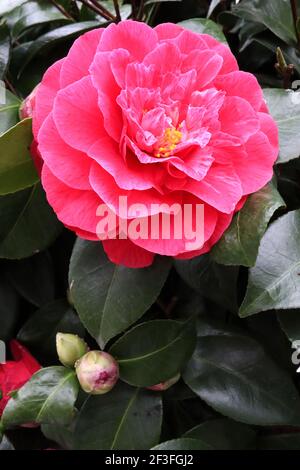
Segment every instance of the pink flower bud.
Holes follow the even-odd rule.
[[[164,382],[148,387],[146,388],[153,391],[164,391],[168,389],[176,383],[177,383],[180,378],[180,374],[177,374],[176,376]]]
[[[119,369],[118,364],[114,358],[108,353],[100,351],[90,351],[83,356],[75,365],[77,376],[81,386],[84,391],[93,395],[104,394],[110,391],[116,383],[119,377]]]
[[[35,99],[37,91],[39,85],[37,85],[32,91],[23,101],[20,107],[19,112],[19,116],[21,120],[25,119],[26,118],[31,118],[33,114],[33,112],[35,105]]]

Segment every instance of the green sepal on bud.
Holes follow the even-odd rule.
[[[75,365],[77,377],[82,388],[85,392],[94,395],[104,394],[110,391],[115,385],[119,377],[119,367],[117,361],[109,354],[103,351],[88,351]]]
[[[73,334],[57,333],[56,338],[56,346],[58,357],[60,361],[64,366],[69,367],[74,367],[75,363],[88,351],[88,347],[84,340],[78,336]]]

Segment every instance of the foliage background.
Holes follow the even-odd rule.
[[[292,342],[300,339],[300,104],[296,91],[287,90],[300,75],[299,28],[300,1],[276,0],[207,1],[201,0],[125,2],[120,8],[122,18],[137,17],[153,25],[163,22],[184,22],[183,26],[198,32],[206,32],[229,44],[242,69],[254,73],[265,90],[265,97],[280,130],[280,153],[272,182],[250,198],[221,240],[210,254],[184,262],[159,257],[151,268],[134,270],[112,265],[107,259],[100,244],[78,240],[58,222],[47,202],[33,167],[28,148],[32,138],[30,119],[19,123],[18,110],[21,102],[40,80],[47,67],[66,54],[74,39],[87,30],[108,24],[111,19],[99,15],[99,4],[115,17],[114,2],[90,2],[95,8],[69,0],[0,0],[0,77],[6,85],[6,103],[0,105],[0,338],[6,342],[17,337],[45,367],[10,400],[1,421],[1,449],[42,449],[46,448],[83,449],[168,449],[300,449],[300,382],[296,364],[292,363]],[[85,338],[91,348],[105,348],[119,360],[122,381],[106,396],[89,397],[80,390],[73,371],[59,365],[55,350],[55,336],[58,331],[76,333]],[[163,394],[151,392],[144,388],[174,376],[180,370],[183,379]],[[39,427],[29,429],[21,426],[33,422],[40,423]]]

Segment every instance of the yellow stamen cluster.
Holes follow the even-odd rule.
[[[174,128],[169,127],[165,129],[164,134],[161,139],[159,143],[159,147],[154,155],[158,158],[162,158],[169,157],[172,153],[176,146],[181,141],[182,137],[182,132],[181,132],[175,128]]]

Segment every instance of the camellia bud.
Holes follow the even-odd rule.
[[[90,351],[83,356],[75,365],[78,379],[83,390],[88,393],[95,395],[108,393],[114,386],[119,378],[119,369],[118,364],[114,358],[108,353],[101,351]]]
[[[176,383],[177,383],[180,378],[180,374],[177,374],[176,376],[164,382],[148,387],[146,388],[153,391],[164,391],[168,389]]]
[[[56,346],[57,352],[60,362],[64,365],[68,367],[73,367],[78,360],[88,351],[88,347],[84,341],[84,340],[77,336],[73,334],[57,333],[56,338]]]
[[[20,107],[19,112],[19,116],[21,120],[23,119],[32,117],[34,108],[35,106],[35,99],[37,90],[39,85],[37,85],[32,91],[23,101]]]

